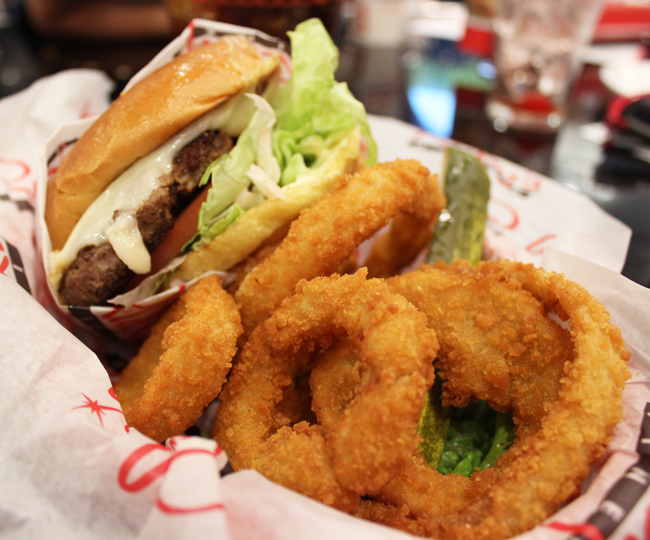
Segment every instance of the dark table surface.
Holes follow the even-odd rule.
[[[496,130],[483,111],[490,82],[490,59],[460,51],[457,43],[427,38],[398,48],[372,48],[361,46],[350,40],[340,40],[341,58],[338,79],[348,82],[352,91],[365,105],[369,113],[396,117],[518,163],[589,195],[600,206],[632,228],[633,234],[623,274],[640,284],[650,287],[650,179],[639,178],[620,183],[604,177],[599,171],[603,156],[602,147],[581,137],[581,125],[602,120],[612,94],[599,80],[597,66],[585,66],[575,86],[566,123],[555,134],[539,134]],[[165,45],[167,41],[144,41],[124,43],[85,43],[44,40],[34,34],[22,17],[0,19],[0,98],[9,95],[26,87],[38,78],[66,69],[83,67],[103,70],[116,80],[116,92]]]

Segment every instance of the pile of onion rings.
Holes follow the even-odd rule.
[[[629,358],[619,330],[612,325],[602,305],[577,284],[533,266],[507,261],[488,261],[475,268],[463,261],[448,266],[422,267],[418,271],[391,279],[390,288],[404,296],[428,316],[430,327],[435,329],[440,343],[439,372],[443,380],[443,403],[463,405],[470,400],[485,400],[495,409],[513,414],[518,439],[497,462],[494,468],[474,473],[470,478],[440,475],[417,456],[399,476],[373,496],[379,503],[366,502],[358,515],[434,538],[506,538],[527,531],[554,513],[566,499],[578,489],[593,463],[603,454],[615,425],[622,419],[622,390],[629,373],[626,363]],[[570,333],[546,315],[548,309],[569,323]]]
[[[340,178],[331,192],[299,216],[280,243],[267,245],[242,264],[234,288],[212,300],[219,310],[201,314],[189,308],[203,293],[185,297],[185,316],[197,330],[199,319],[219,328],[226,318],[222,351],[210,350],[223,370],[216,371],[214,388],[220,388],[232,362],[234,366],[220,396],[213,437],[227,452],[234,470],[254,468],[269,479],[343,511],[415,534],[438,538],[507,538],[530,529],[556,511],[580,486],[592,465],[603,453],[622,414],[622,388],[629,374],[625,344],[600,303],[579,285],[535,267],[508,261],[488,261],[473,267],[468,262],[441,263],[396,276],[427,244],[445,200],[435,176],[415,161],[395,161]],[[513,414],[517,439],[492,467],[468,476],[438,474],[419,454],[417,428],[426,393],[433,384],[433,361],[443,384],[443,405],[461,406],[481,399],[497,410]],[[131,424],[160,440],[198,416],[206,401],[185,416],[186,404],[169,399],[146,419],[140,411],[147,398],[167,391],[173,376],[151,366],[168,364],[160,345],[163,328],[183,322],[172,310],[164,316],[145,347],[156,360],[136,359],[124,374],[118,394]],[[365,268],[350,275],[334,274],[354,256],[357,246],[392,221],[392,229],[374,246]],[[176,414],[184,417],[170,432],[164,428]],[[165,333],[164,348],[175,341]],[[417,234],[409,234],[409,226],[418,226]]]
[[[250,336],[221,395],[222,402],[217,412],[215,437],[226,451],[235,469],[254,468],[272,480],[329,504],[349,511],[355,509],[361,496],[379,488],[400,471],[417,446],[416,430],[426,393],[433,380],[433,362],[438,348],[434,333],[427,328],[426,317],[400,296],[390,292],[384,281],[366,280],[365,269],[353,275],[327,277],[299,283],[295,295],[289,298]],[[278,412],[287,388],[292,391],[297,374],[311,367],[313,355],[307,354],[317,347],[326,348],[334,338],[345,334],[358,345],[366,373],[354,399],[335,423],[328,427],[300,422],[291,427],[283,424],[286,416]],[[372,459],[368,459],[367,450],[371,450]]]

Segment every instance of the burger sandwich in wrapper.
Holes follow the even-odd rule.
[[[138,77],[73,144],[48,182],[43,211],[50,242],[44,241],[43,259],[50,288],[60,307],[101,306],[126,307],[180,283],[186,283],[209,271],[227,271],[275,235],[280,235],[301,210],[321,198],[339,175],[376,162],[376,148],[363,106],[352,96],[345,84],[334,82],[339,53],[320,21],[312,18],[291,31],[292,60],[279,48],[265,47],[242,35],[213,36],[205,33],[200,40],[181,36],[190,48],[152,72]],[[195,21],[191,27],[213,28],[208,21]]]

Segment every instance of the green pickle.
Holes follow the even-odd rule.
[[[479,467],[481,470],[493,466],[496,461],[514,441],[515,437],[514,430],[514,423],[511,415],[503,413],[497,412],[495,420],[495,431],[491,446],[487,454],[483,459]]]
[[[477,158],[463,151],[449,147],[445,152],[443,169],[444,189],[448,207],[441,213],[429,252],[427,261],[430,265],[441,260],[451,263],[458,258],[466,259],[475,265],[482,259],[484,233],[487,216],[487,208],[490,192],[490,179],[484,166]]]
[[[430,466],[437,468],[442,456],[445,439],[448,429],[450,420],[449,409],[441,405],[441,393],[442,391],[440,379],[436,377],[436,381],[425,397],[425,406],[419,420],[417,432],[422,439],[419,445],[420,452]]]
[[[514,426],[511,415],[496,412],[484,402],[473,403],[461,409],[442,407],[441,402],[441,381],[436,377],[436,382],[428,394],[425,406],[418,425],[418,433],[423,439],[418,448],[429,465],[443,474],[458,474],[469,476],[474,472],[492,466],[514,440]],[[482,258],[484,237],[490,188],[490,180],[484,165],[472,155],[454,148],[446,148],[443,170],[444,185],[447,207],[441,214],[427,259],[429,265],[442,260],[449,264],[458,258],[468,259],[475,266]]]
[[[494,411],[487,403],[480,401],[463,408],[450,408],[450,423],[445,439],[443,451],[437,469],[441,474],[461,474],[469,477],[473,472],[493,466],[496,461],[514,440],[514,424],[510,415]]]

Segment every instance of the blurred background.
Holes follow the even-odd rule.
[[[535,170],[591,197],[598,205],[633,228],[632,241],[623,274],[637,282],[650,287],[650,96],[650,0],[573,0],[576,4],[587,1],[600,3],[592,29],[583,46],[565,45],[577,62],[565,79],[571,82],[560,106],[535,98],[525,101],[529,112],[543,112],[549,120],[542,127],[519,126],[510,117],[488,108],[497,90],[497,50],[510,15],[504,15],[503,6],[531,0],[482,0],[452,1],[430,0],[182,0],[114,2],[110,0],[0,0],[0,99],[24,89],[39,78],[67,69],[84,68],[104,70],[115,82],[115,93],[194,17],[206,17],[259,28],[278,37],[305,17],[322,17],[341,52],[338,79],[348,83],[353,93],[364,103],[369,113],[400,118],[440,136],[453,138]],[[549,34],[545,41],[556,49],[565,41]],[[523,70],[516,70],[514,78],[524,80]]]

